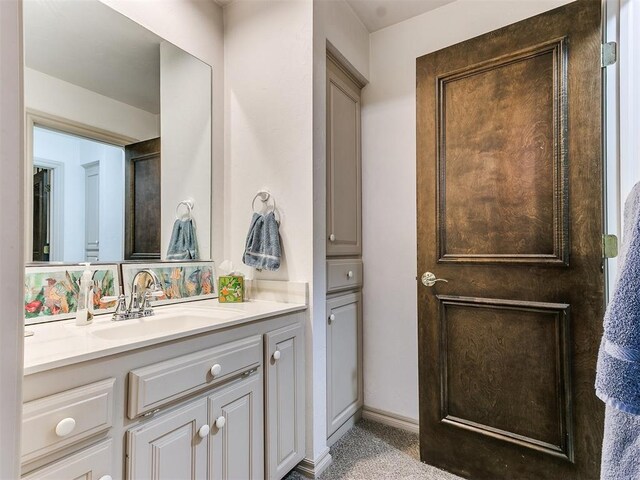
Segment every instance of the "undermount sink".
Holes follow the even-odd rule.
[[[92,336],[106,340],[134,339],[144,337],[153,337],[192,330],[235,319],[240,316],[240,312],[226,309],[198,310],[191,309],[182,311],[162,313],[147,317],[107,323],[100,325],[95,325],[90,332]]]

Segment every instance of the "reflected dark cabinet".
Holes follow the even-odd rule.
[[[161,258],[161,174],[160,137],[125,146],[125,153],[125,256],[125,260],[149,260]]]

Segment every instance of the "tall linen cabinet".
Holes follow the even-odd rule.
[[[361,154],[360,114],[361,98],[361,85],[329,55],[327,59],[326,97],[327,107],[326,131],[327,199],[326,211],[327,225],[326,252],[327,284],[327,302],[326,306],[327,322],[327,435],[329,446],[338,440],[359,417],[363,403],[362,357],[362,273]]]

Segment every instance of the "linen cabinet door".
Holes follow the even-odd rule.
[[[327,414],[327,437],[329,437],[352,416],[356,413],[363,403],[362,370],[362,321],[361,296],[359,292],[331,298],[327,301]]]
[[[199,480],[207,478],[207,449],[209,429],[207,418],[207,399],[202,398],[133,428],[127,432],[127,479],[132,480]]]
[[[211,427],[209,457],[210,480],[251,480],[264,479],[264,464],[263,395],[262,376],[259,369],[247,374],[240,380],[223,387],[208,397],[209,409],[209,418]]]
[[[300,323],[276,330],[265,335],[265,341],[266,397],[266,442],[267,472],[269,480],[280,480],[304,458],[305,441],[304,440],[305,430],[304,340],[303,329]]]

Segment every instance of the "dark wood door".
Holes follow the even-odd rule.
[[[161,259],[161,173],[160,138],[156,138],[125,146],[125,183],[126,187],[125,200],[125,259],[142,260]]]
[[[50,208],[51,184],[50,178],[51,174],[49,169],[36,168],[33,178],[33,246],[32,261],[49,261],[50,256],[49,253],[49,230]]]
[[[594,395],[594,380],[604,301],[604,278],[601,254],[602,210],[600,2],[580,1],[417,59],[417,177],[418,269],[449,281],[424,284],[418,279],[420,430],[422,461],[469,478],[523,480],[585,480],[598,479],[604,408]]]

